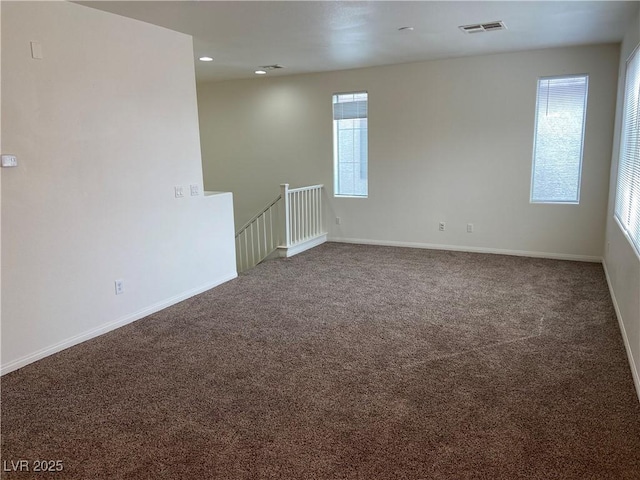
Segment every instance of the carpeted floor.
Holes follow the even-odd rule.
[[[2,478],[127,479],[285,479],[289,480],[546,479],[640,479],[640,409],[601,265],[515,257],[328,243],[292,258],[267,262],[233,281],[139,321],[2,377],[2,460],[62,460],[65,471],[56,474],[2,473]]]

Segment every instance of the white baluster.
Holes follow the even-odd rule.
[[[261,216],[256,219],[256,238],[257,248],[258,256],[257,254],[256,264],[259,263],[259,262],[262,257],[262,244],[260,232],[260,220]]]
[[[318,198],[317,211],[317,233],[320,234],[324,231],[322,227],[323,221],[321,209],[322,203],[322,188],[319,188],[317,194]]]
[[[312,190],[312,197],[311,218],[312,234],[314,237],[317,233],[316,224],[316,213],[317,197],[316,199],[317,193],[317,189]]]
[[[290,202],[288,189],[289,185],[287,184],[281,184],[281,196],[283,203],[283,207],[281,213],[281,230],[282,240],[285,247],[290,247],[290,211],[289,204]]]
[[[297,192],[294,192],[290,194],[291,196],[291,208],[292,230],[292,235],[291,240],[292,244],[297,243],[298,215],[297,217]]]
[[[268,247],[267,230],[267,226],[266,222],[267,220],[266,213],[262,215],[263,221],[263,234],[262,236],[264,251],[263,257],[267,257],[266,256],[269,252]]]
[[[317,205],[318,201],[317,196],[317,189],[314,189],[313,196],[314,201],[313,202],[313,230],[314,236],[318,234],[317,225]]]
[[[303,221],[303,192],[297,192],[297,204],[296,206],[298,218],[298,237],[297,239],[298,243],[302,241],[303,237],[303,226],[304,228]]]
[[[302,211],[303,223],[303,240],[305,240],[309,237],[308,226],[308,217],[309,199],[308,190],[302,191],[303,199],[303,207]]]

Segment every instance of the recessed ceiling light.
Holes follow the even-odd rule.
[[[265,70],[257,70],[253,73],[260,75],[263,75],[267,73]]]
[[[205,62],[209,62],[213,61],[213,58],[208,56],[203,56],[199,58],[199,60]]]
[[[408,26],[404,26],[399,28],[398,27],[398,31],[413,31],[414,29],[414,27]]]

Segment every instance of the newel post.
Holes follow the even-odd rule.
[[[290,245],[290,217],[289,194],[289,184],[281,184],[281,195],[283,208],[280,216],[281,236],[284,243],[284,247],[288,248]]]

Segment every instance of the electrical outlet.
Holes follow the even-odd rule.
[[[341,219],[340,217],[336,217],[335,222],[338,225],[342,224],[341,223]]]
[[[181,186],[175,186],[174,188],[175,194],[175,198],[183,198],[184,196],[184,187],[180,185]]]
[[[469,233],[473,233],[474,229],[474,227],[473,223],[468,223],[467,226],[467,232]]]
[[[445,231],[446,227],[446,226],[445,222],[439,222],[439,231]]]
[[[195,184],[191,184],[193,185],[190,185],[190,192],[191,196],[196,196],[200,195],[200,190],[199,185]]]
[[[120,295],[124,293],[124,280],[120,279],[116,280],[115,281],[115,293],[116,295]]]

